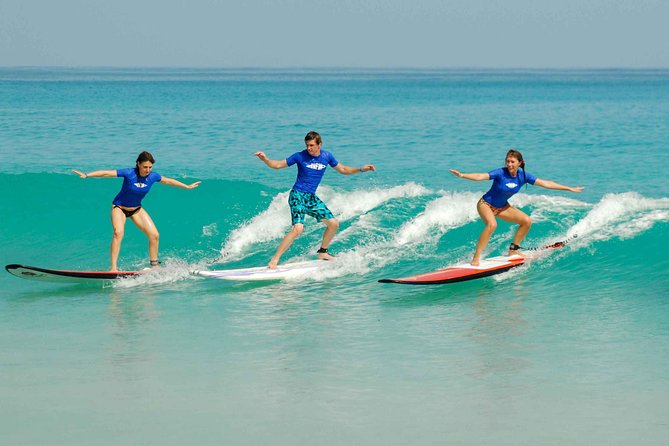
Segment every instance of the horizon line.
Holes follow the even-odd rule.
[[[298,70],[313,71],[336,70],[341,71],[345,70],[354,71],[393,71],[397,70],[422,71],[445,71],[449,70],[456,71],[492,70],[501,71],[614,71],[618,70],[637,71],[660,71],[669,70],[669,66],[642,67],[624,66],[576,66],[554,67],[525,67],[519,66],[513,67],[475,66],[373,66],[364,67],[358,66],[225,66],[152,65],[28,65],[6,65],[0,64],[0,69],[115,69],[138,70],[236,70],[244,71],[257,70],[274,70],[279,71]]]

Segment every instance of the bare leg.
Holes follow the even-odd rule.
[[[482,253],[489,241],[491,236],[497,228],[497,222],[494,214],[488,205],[480,201],[477,205],[477,210],[485,226],[484,230],[481,233],[478,240],[476,249],[471,263],[474,267],[480,265],[480,258]]]
[[[112,208],[111,213],[111,219],[113,230],[113,235],[110,247],[110,256],[111,260],[110,267],[110,271],[118,271],[117,263],[120,251],[121,244],[124,234],[124,229],[126,218],[121,209],[117,208]]]
[[[530,217],[519,209],[513,207],[509,207],[504,211],[499,214],[499,217],[505,221],[506,221],[520,225],[519,226],[514,236],[513,243],[517,245],[520,245],[528,233],[532,224]],[[513,251],[509,250],[509,256],[514,255],[523,255],[518,251]]]
[[[304,226],[300,223],[293,225],[293,226],[288,234],[284,238],[281,242],[274,255],[268,264],[268,268],[272,269],[276,269],[279,261],[283,253],[290,247],[294,240],[302,234]]]
[[[335,218],[331,219],[323,219],[322,222],[326,225],[326,229],[324,233],[322,242],[321,247],[327,249],[335,235],[339,227],[339,222]],[[318,260],[333,260],[335,257],[327,253],[318,253]]]
[[[153,221],[147,212],[143,208],[130,217],[135,224],[147,237],[149,241],[149,260],[158,260],[159,244],[159,233]]]

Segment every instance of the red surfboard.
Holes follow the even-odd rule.
[[[125,278],[134,277],[143,273],[139,271],[124,271],[120,272],[98,271],[84,271],[62,270],[51,269],[14,264],[5,265],[5,269],[11,274],[18,277],[26,279],[44,281],[78,283],[105,280],[115,280]]]
[[[525,258],[521,256],[515,255],[513,256],[502,256],[489,258],[481,261],[479,266],[473,266],[469,263],[463,263],[432,272],[407,277],[390,279],[382,279],[378,282],[385,283],[393,283],[419,285],[443,284],[459,282],[476,279],[502,273],[525,263]]]
[[[473,266],[469,263],[463,263],[432,272],[407,277],[391,279],[382,279],[378,282],[385,283],[394,283],[418,285],[445,284],[466,281],[486,277],[505,272],[513,268],[524,264],[527,258],[519,255],[512,256],[502,256],[489,258],[484,260],[477,266]],[[566,243],[578,237],[575,234],[568,239],[540,248],[529,248],[528,251],[542,251],[564,247]]]

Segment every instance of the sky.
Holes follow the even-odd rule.
[[[324,68],[669,68],[669,1],[663,0],[52,0],[0,0],[0,66],[112,67],[291,68],[307,67]]]

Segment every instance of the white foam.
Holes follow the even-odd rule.
[[[217,223],[212,223],[208,225],[207,225],[202,228],[202,236],[209,237],[211,237],[219,234],[218,229]]]
[[[399,198],[399,205],[410,204],[413,198],[433,193],[419,185],[409,183],[394,188],[365,191],[341,192],[325,187],[321,195],[341,221],[354,220],[338,233],[335,242],[341,246],[346,239],[358,240],[354,247],[346,251],[337,250],[337,261],[315,272],[292,280],[323,280],[350,275],[362,275],[407,258],[414,259],[435,255],[423,248],[425,244],[436,243],[449,232],[479,220],[476,203],[480,197],[479,192],[456,192],[440,191],[438,196],[426,204],[423,211],[397,228],[384,225],[387,209],[382,205]],[[568,244],[569,250],[543,250],[531,253],[532,262],[538,261],[542,263],[567,255],[574,250],[592,245],[593,241],[613,238],[629,238],[648,230],[656,223],[669,221],[669,199],[648,199],[636,193],[607,194],[595,205],[562,196],[520,194],[513,197],[512,205],[529,210],[534,222],[546,220],[555,229],[541,240],[533,239],[532,246],[548,245],[578,235]],[[290,224],[286,193],[276,195],[267,209],[250,221],[233,231],[222,252],[235,253],[242,258],[254,244],[283,237]],[[509,228],[509,234],[497,233],[488,246],[500,245],[502,239],[507,240],[516,228]],[[322,225],[307,225],[311,231],[322,231]],[[478,236],[480,228],[472,232],[473,241]],[[512,274],[524,274],[525,268],[520,268]],[[464,255],[461,249],[452,253],[457,256]],[[435,268],[445,265],[435,263]],[[503,274],[500,279],[510,277]],[[286,221],[278,225],[280,219]],[[297,261],[288,258],[284,261]]]
[[[481,197],[476,193],[465,192],[455,193],[450,192],[428,203],[424,211],[416,217],[401,226],[393,242],[395,246],[402,246],[408,244],[415,244],[424,242],[428,239],[438,239],[447,231],[464,225],[477,219],[478,215],[476,208],[476,202]]]
[[[513,196],[509,203],[518,208],[523,208],[532,207],[530,215],[534,223],[548,221],[555,221],[555,214],[560,215],[560,219],[573,215],[575,210],[592,207],[588,203],[562,196],[534,195],[525,194],[521,193]]]
[[[616,237],[623,239],[631,238],[651,228],[655,223],[669,221],[669,199],[652,199],[646,198],[635,192],[628,192],[619,194],[607,194],[592,209],[586,216],[568,231],[567,236],[578,235],[579,240],[606,240]]]
[[[319,194],[340,221],[345,221],[359,216],[391,200],[401,198],[411,198],[426,195],[431,192],[424,187],[413,182],[387,189],[376,189],[356,191],[345,193],[339,193],[328,187],[322,187]]]
[[[221,257],[218,261],[228,261],[240,259],[248,248],[256,244],[283,238],[290,228],[290,212],[287,200],[289,192],[283,192],[276,195],[266,210],[261,213],[231,232],[221,251]],[[419,196],[430,193],[427,189],[415,183],[411,182],[404,185],[394,187],[387,189],[374,189],[365,191],[339,192],[327,187],[319,188],[319,195],[335,215],[339,221],[345,221],[357,217],[358,219],[373,209],[393,199]],[[317,225],[305,225],[305,233],[321,228]]]
[[[287,201],[289,192],[283,192],[276,195],[272,200],[267,209],[239,227],[232,231],[221,251],[221,256],[220,261],[226,261],[238,259],[240,255],[245,249],[253,244],[277,239],[285,234],[290,226],[290,213]]]
[[[574,199],[562,196],[554,196],[520,193],[515,195],[510,199],[510,203],[517,207],[521,207],[532,206],[549,209],[559,213],[569,213],[578,208],[590,207],[590,204]]]
[[[144,273],[138,276],[114,281],[112,286],[120,288],[130,288],[138,286],[152,285],[170,283],[181,281],[191,276],[191,268],[186,261],[178,259],[167,259],[161,267],[151,269]]]
[[[341,277],[345,277],[353,275],[363,275],[383,266],[375,262],[376,257],[372,254],[373,250],[362,248],[342,252],[337,254],[336,259],[317,269],[298,276],[294,276],[285,280],[289,282],[310,281],[321,281]],[[294,261],[294,258],[289,261]]]

